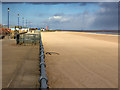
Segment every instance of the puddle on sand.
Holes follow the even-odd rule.
[[[55,52],[46,52],[46,54],[50,55],[54,54],[57,55],[61,55],[59,53]]]

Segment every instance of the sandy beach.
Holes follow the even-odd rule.
[[[96,34],[92,33],[74,32],[42,32],[41,34],[45,52],[46,54],[45,60],[46,62],[46,68],[48,79],[48,83],[50,88],[117,88],[118,86],[118,36],[116,35],[112,35]]]

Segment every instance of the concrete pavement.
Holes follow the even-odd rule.
[[[12,39],[11,40],[7,39],[3,39],[2,44],[2,87],[5,88],[38,88],[39,86],[38,80],[39,76],[39,45],[37,46],[28,46],[16,45],[16,41]]]

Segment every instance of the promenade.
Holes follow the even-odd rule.
[[[6,38],[2,40],[2,87],[5,88],[39,88],[39,84],[38,80],[40,72],[39,74],[39,45],[35,46],[30,46],[16,45],[16,40],[12,39],[11,40]]]
[[[118,86],[118,37],[115,35],[111,35],[95,34],[91,33],[73,32],[42,32],[41,34],[45,52],[46,54],[45,58],[46,64],[46,68],[48,79],[48,84],[50,88],[117,88]]]

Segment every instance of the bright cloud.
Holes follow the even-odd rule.
[[[65,22],[70,20],[71,19],[63,16],[54,16],[52,17],[47,18],[50,20],[48,21],[54,21]]]

